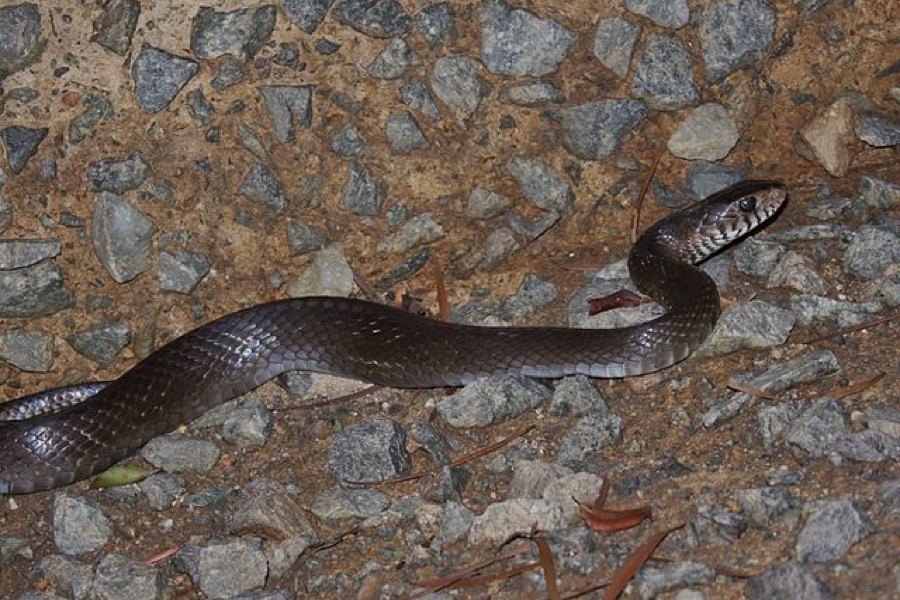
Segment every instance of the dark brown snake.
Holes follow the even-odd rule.
[[[636,287],[668,309],[664,315],[645,324],[609,330],[550,327],[482,327],[445,323],[372,302],[344,298],[310,297],[267,302],[233,313],[191,331],[155,351],[108,386],[87,387],[87,399],[65,407],[65,399],[78,394],[79,388],[60,388],[4,404],[7,422],[0,420],[0,493],[28,493],[61,486],[93,475],[134,452],[153,437],[191,421],[215,405],[245,393],[287,370],[304,370],[332,374],[397,388],[421,388],[463,385],[483,376],[510,373],[552,378],[578,373],[601,378],[629,377],[662,369],[686,358],[709,334],[721,313],[716,283],[694,264],[741,237],[773,216],[785,201],[785,188],[776,181],[753,181],[737,184],[695,205],[676,212],[649,228],[633,246],[627,265]],[[24,414],[17,418],[15,409],[24,407]]]

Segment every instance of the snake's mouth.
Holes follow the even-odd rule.
[[[740,240],[745,236],[767,225],[786,204],[787,190],[782,182],[773,180],[743,182],[716,193],[705,200],[670,215],[655,227],[670,228],[669,234],[673,239],[672,246],[684,260],[695,263],[705,260]]]

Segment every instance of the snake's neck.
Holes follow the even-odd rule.
[[[714,324],[719,315],[720,302],[717,286],[708,274],[696,266],[685,261],[671,245],[666,244],[665,234],[655,237],[643,236],[634,246],[628,260],[628,266],[631,278],[636,287],[664,307],[668,312],[676,314],[685,311],[697,312],[698,308],[708,310]]]

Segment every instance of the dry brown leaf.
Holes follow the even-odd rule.
[[[540,536],[535,536],[534,540],[538,550],[539,556],[539,561],[543,568],[545,581],[547,588],[549,600],[560,600],[560,597],[552,552],[546,539]]]
[[[616,600],[636,573],[650,557],[661,542],[672,532],[684,527],[684,522],[667,529],[653,534],[633,552],[618,571],[614,574],[604,595],[604,600]]]
[[[652,517],[652,509],[650,505],[646,505],[631,509],[616,510],[608,509],[598,509],[579,503],[580,514],[587,525],[592,529],[599,532],[611,532],[629,529],[636,526],[646,519]]]

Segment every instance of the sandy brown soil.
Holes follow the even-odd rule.
[[[510,295],[529,271],[559,285],[563,298],[583,284],[583,275],[558,268],[558,264],[601,264],[627,255],[632,195],[603,199],[603,191],[625,178],[633,191],[681,118],[681,113],[654,113],[638,132],[627,138],[617,160],[578,161],[553,141],[554,126],[539,109],[518,109],[494,101],[501,79],[484,72],[495,90],[465,129],[448,118],[438,123],[419,121],[432,147],[403,159],[391,157],[382,132],[386,115],[401,109],[396,83],[374,80],[362,71],[383,45],[327,19],[316,33],[353,48],[343,63],[311,51],[301,54],[308,67],[290,82],[316,81],[314,125],[289,146],[273,144],[268,117],[254,87],[259,74],[250,66],[245,82],[219,93],[205,86],[223,141],[211,146],[183,103],[184,92],[162,114],[146,115],[134,105],[127,61],[88,43],[94,7],[55,0],[45,3],[47,47],[39,64],[6,80],[5,88],[28,86],[42,93],[31,105],[7,104],[0,120],[50,128],[48,138],[22,175],[10,176],[2,192],[15,206],[15,218],[3,238],[61,238],[64,249],[57,261],[78,300],[76,307],[42,319],[4,323],[59,335],[55,365],[50,373],[31,374],[0,365],[6,398],[64,383],[116,377],[148,350],[209,319],[243,306],[285,296],[268,284],[275,271],[288,279],[304,270],[309,258],[288,256],[284,224],[294,217],[321,226],[342,243],[356,272],[374,282],[404,257],[378,257],[374,245],[389,229],[385,220],[351,218],[337,208],[348,164],[328,150],[331,135],[349,117],[334,100],[340,93],[361,103],[362,110],[351,118],[374,150],[365,163],[390,183],[389,202],[437,215],[448,234],[431,248],[446,266],[453,247],[483,243],[492,226],[464,218],[468,190],[480,184],[511,198],[522,212],[529,212],[504,164],[512,154],[536,155],[573,178],[577,210],[497,270],[461,279],[448,272],[451,303],[459,303],[486,289],[494,300]],[[692,518],[699,506],[728,504],[732,489],[764,484],[766,473],[784,466],[805,476],[795,491],[801,499],[848,498],[870,506],[878,482],[898,477],[897,463],[840,463],[795,456],[784,447],[765,454],[757,433],[755,410],[746,410],[725,426],[709,430],[696,425],[711,398],[723,398],[730,375],[798,355],[810,348],[803,341],[838,328],[834,324],[795,331],[785,346],[766,352],[743,352],[709,361],[689,360],[659,376],[599,383],[612,411],[625,419],[624,439],[597,456],[614,481],[648,470],[672,457],[692,471],[673,484],[664,477],[641,489],[639,497],[612,497],[617,504],[651,502],[658,522],[617,536],[616,543],[632,547],[658,526]],[[836,179],[796,154],[792,141],[800,127],[837,96],[853,90],[896,112],[888,91],[899,79],[873,75],[900,60],[896,7],[889,1],[856,2],[852,11],[839,1],[807,20],[790,1],[778,1],[777,49],[757,68],[736,73],[723,86],[703,88],[703,97],[735,107],[742,139],[724,163],[747,166],[753,178],[781,178],[790,186],[790,204],[770,232],[813,222],[804,212],[823,185],[852,196],[862,173],[900,182],[897,149],[875,149],[857,142],[849,174]],[[188,232],[190,249],[206,254],[214,270],[190,297],[158,293],[152,270],[127,285],[115,284],[97,260],[84,230],[46,227],[38,217],[70,212],[90,223],[94,197],[85,180],[87,163],[109,156],[123,157],[138,150],[153,169],[152,179],[171,183],[176,201],[169,205],[138,191],[128,197],[159,226],[158,237]],[[224,482],[238,486],[260,474],[297,482],[304,506],[328,477],[324,460],[333,431],[363,418],[385,413],[402,422],[436,417],[426,401],[438,392],[383,391],[375,397],[323,408],[280,412],[273,437],[262,449],[245,452],[226,447],[219,465],[207,476],[188,479],[193,490]],[[841,374],[794,392],[808,398],[885,373],[879,384],[844,401],[855,411],[886,404],[899,390],[897,322],[816,342],[812,347],[833,349],[842,366]],[[175,544],[209,540],[222,531],[222,514],[179,509],[142,513],[102,500],[119,533],[104,550],[143,558]],[[531,2],[527,7],[577,30],[581,39],[553,78],[574,104],[601,96],[623,97],[629,91],[599,67],[590,48],[597,3],[581,0],[567,3]],[[898,523],[881,520],[878,532],[852,548],[841,567],[819,573],[839,598],[885,598],[897,591]],[[326,174],[314,208],[290,205],[286,215],[275,216],[235,194],[254,158],[241,144],[238,125],[251,126],[269,146],[272,167],[293,198],[312,172]],[[785,524],[771,531],[750,530],[730,548],[691,550],[676,538],[660,551],[667,558],[706,561],[752,572],[792,558],[795,533]],[[280,585],[304,589],[304,581],[323,572],[356,574],[369,557],[377,560],[386,541],[363,532],[304,562]],[[105,370],[78,355],[61,339],[109,317],[127,321],[136,335],[133,344]],[[35,557],[53,552],[48,493],[3,499],[0,531],[35,539]],[[468,451],[532,423],[537,428],[517,443],[548,452],[570,423],[534,413],[502,426],[466,433],[435,424]],[[185,48],[194,3],[161,3],[143,15],[133,47],[144,41],[174,49]],[[64,134],[68,122],[82,110],[81,101],[93,88],[107,91],[117,113],[85,142],[70,146]],[[507,482],[475,463],[464,502],[477,513],[504,494]],[[863,300],[869,290],[843,273],[837,252],[814,258],[835,294]],[[760,297],[788,307],[788,292],[763,289],[736,274],[724,302]],[[381,584],[433,575],[431,568],[398,565],[375,574],[361,597],[376,597]],[[0,574],[0,596],[13,597],[33,586],[20,578],[33,564],[19,559]],[[524,597],[534,586],[523,578],[471,592],[472,597]],[[673,187],[683,181],[688,163],[665,154],[655,178]],[[434,306],[434,281],[429,268],[409,282],[412,293]],[[743,586],[722,577],[706,591],[714,598],[741,598]],[[36,178],[39,158],[55,157],[60,177],[48,182]],[[478,48],[474,14],[453,48]],[[280,17],[273,39],[308,39]],[[86,298],[112,296],[110,309],[86,313]],[[192,597],[189,580],[162,566],[185,597]],[[563,312],[561,304],[529,320],[534,323],[555,322]],[[396,497],[422,489],[420,481],[385,488]],[[644,224],[664,215],[667,210],[650,201],[644,208]],[[287,405],[287,394],[270,384],[257,393]],[[566,577],[567,590],[609,576],[603,572],[584,578]],[[426,65],[437,56],[418,38],[411,41]],[[238,205],[259,223],[247,228],[233,218]],[[189,88],[212,77],[214,65],[201,62],[201,72]],[[823,43],[826,28],[838,26],[844,34],[837,42]],[[158,522],[174,518],[177,533],[160,533]],[[460,548],[459,565],[482,559]],[[228,107],[238,100],[247,106],[241,114],[228,115]],[[797,105],[791,97],[802,91],[814,99]],[[58,65],[72,65],[63,77],[50,74]],[[515,128],[499,127],[505,116],[513,116]],[[403,2],[411,12],[424,2]],[[219,9],[246,4],[224,1]],[[428,465],[419,451],[416,466]],[[338,532],[322,527],[324,538]]]

